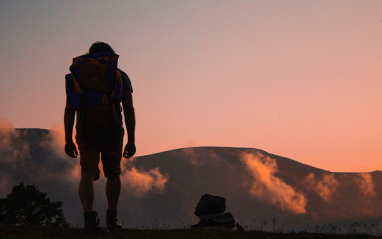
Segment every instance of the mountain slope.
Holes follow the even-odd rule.
[[[192,213],[201,196],[206,193],[226,197],[227,211],[231,212],[239,223],[256,229],[312,230],[316,224],[333,223],[347,223],[357,221],[368,223],[378,221],[382,216],[381,198],[382,192],[382,173],[378,171],[369,173],[333,173],[313,167],[257,149],[217,147],[199,147],[173,150],[122,161],[122,189],[119,207],[120,217],[126,227],[167,228],[177,228],[196,223],[199,219]],[[1,197],[10,192],[12,186],[23,180],[27,184],[34,183],[51,196],[52,200],[64,201],[64,213],[72,225],[82,225],[82,214],[77,192],[79,177],[78,159],[74,160],[65,156],[59,139],[50,131],[38,129],[0,130],[0,169]],[[104,194],[104,178],[96,183],[96,200],[95,207],[103,219],[106,208],[106,200]]]

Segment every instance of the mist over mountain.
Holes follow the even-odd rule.
[[[306,165],[284,157],[273,155],[258,149],[218,147],[197,147],[172,150],[122,161],[122,189],[119,207],[119,217],[124,227],[164,228],[178,228],[197,223],[198,219],[193,213],[196,205],[202,195],[206,193],[226,197],[227,211],[231,212],[240,224],[256,229],[264,225],[264,230],[299,230],[312,229],[317,224],[362,222],[373,223],[382,219],[382,172],[378,171],[366,173],[334,173]],[[63,209],[68,222],[74,226],[82,226],[82,211],[78,195],[78,184],[80,176],[79,159],[73,159],[66,156],[63,150],[63,133],[41,129],[18,129],[9,128],[0,130],[0,198],[11,192],[12,187],[22,181],[26,184],[36,184],[42,192],[46,192],[52,201],[64,201]],[[105,217],[106,199],[104,192],[105,181],[103,177],[94,184],[96,189],[95,208],[99,213],[102,221]]]

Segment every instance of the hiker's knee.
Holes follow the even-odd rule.
[[[105,177],[110,180],[118,180],[120,177],[121,172],[117,170],[113,171],[106,171],[105,169]]]
[[[107,178],[112,180],[117,178],[120,176],[121,172],[121,154],[122,150],[121,150],[117,152],[110,152],[106,153],[102,156],[103,168],[106,179]]]
[[[93,180],[95,176],[95,174],[89,173],[82,173],[81,176],[81,180],[86,181],[93,181]]]

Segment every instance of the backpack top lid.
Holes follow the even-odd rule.
[[[114,79],[116,78],[118,55],[110,52],[106,52],[104,53],[88,54],[77,57],[73,59],[73,63],[70,68],[74,78],[78,83],[82,90],[96,90],[108,94],[112,91],[114,83]]]
[[[92,107],[104,104],[115,103],[120,103],[122,96],[122,82],[120,73],[117,69],[117,64],[119,56],[116,54],[108,52],[102,53],[88,54],[77,57],[73,59],[73,63],[70,67],[71,74],[67,75],[66,78],[67,98],[69,103],[77,108],[81,105],[86,109]]]

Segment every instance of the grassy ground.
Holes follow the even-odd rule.
[[[331,234],[309,233],[273,233],[258,231],[244,231],[244,232],[232,230],[218,229],[202,229],[198,230],[182,229],[180,230],[123,230],[100,237],[91,237],[94,238],[120,238],[139,239],[143,238],[162,239],[188,239],[195,238],[199,239],[222,238],[231,239],[235,238],[244,239],[250,238],[269,239],[281,238],[284,239],[304,239],[302,238],[317,239],[325,238],[341,239],[382,238],[368,235],[339,235]],[[28,238],[32,239],[49,238],[84,238],[82,234],[82,230],[71,228],[67,229],[61,228],[44,228],[21,226],[10,226],[0,225],[0,239],[15,239]]]

